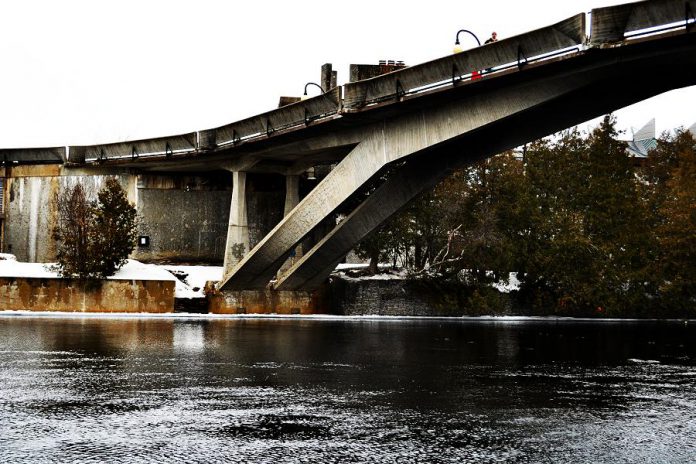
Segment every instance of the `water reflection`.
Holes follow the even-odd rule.
[[[161,462],[207,462],[225,460],[240,462],[447,462],[480,461],[559,462],[568,461],[693,461],[696,456],[696,327],[681,324],[428,321],[223,320],[0,318],[0,461]]]

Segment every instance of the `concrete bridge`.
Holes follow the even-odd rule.
[[[322,95],[217,128],[168,137],[103,145],[31,150],[0,150],[0,156],[58,156],[69,166],[84,170],[112,167],[132,168],[142,172],[197,172],[224,170],[232,172],[232,193],[225,258],[224,290],[251,290],[272,287],[277,290],[311,290],[318,287],[352,247],[416,195],[434,185],[452,170],[669,90],[696,84],[696,73],[690,72],[696,65],[695,0],[650,0],[591,10],[590,19],[583,13],[534,31],[440,59],[336,87],[326,78]],[[248,173],[274,173],[286,176],[285,216],[264,238],[250,248],[247,219],[246,181]],[[309,168],[325,164],[335,165],[328,175],[300,201],[298,176]],[[300,249],[310,234],[316,237],[313,243]],[[340,223],[332,219],[340,213]]]

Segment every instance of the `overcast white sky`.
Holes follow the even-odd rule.
[[[193,1],[99,0],[8,0],[0,3],[0,147],[56,146],[110,142],[167,135],[215,127],[274,108],[280,95],[301,95],[305,82],[318,82],[322,63],[332,62],[340,83],[347,81],[349,63],[377,63],[380,58],[402,60],[411,65],[450,54],[457,29],[471,29],[483,41],[495,29],[501,39],[539,28],[592,8],[617,4],[623,1],[599,0],[558,1],[530,0],[396,2],[372,0],[356,0],[336,2],[301,0],[278,2]],[[637,128],[656,116],[658,132],[681,125],[688,127],[696,121],[696,87],[665,94],[616,113],[621,129]]]

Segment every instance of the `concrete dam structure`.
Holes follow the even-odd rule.
[[[137,248],[137,259],[224,260],[225,276],[219,287],[222,292],[272,291],[310,292],[320,287],[334,268],[356,244],[420,192],[430,188],[452,170],[666,91],[696,84],[696,74],[688,71],[696,66],[696,0],[650,0],[591,10],[571,17],[550,26],[415,66],[397,66],[367,74],[356,66],[353,81],[338,87],[329,64],[322,67],[322,95],[293,103],[259,115],[213,129],[161,138],[90,146],[0,150],[6,181],[3,249],[33,261],[50,256],[49,194],[71,182],[64,178],[118,175],[143,219],[141,235],[148,238],[150,248]]]

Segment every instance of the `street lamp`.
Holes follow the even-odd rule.
[[[301,96],[301,100],[305,100],[309,98],[310,98],[307,93],[307,87],[311,85],[313,85],[319,88],[322,94],[324,94],[325,93],[323,88],[318,84],[311,82],[310,82],[306,84],[304,88],[304,93],[302,97]]]
[[[455,54],[463,51],[463,49],[460,44],[460,40],[459,37],[462,32],[464,32],[470,34],[477,42],[480,47],[481,43],[477,36],[472,32],[471,31],[462,29],[457,32],[456,37],[455,43],[453,51]]]

